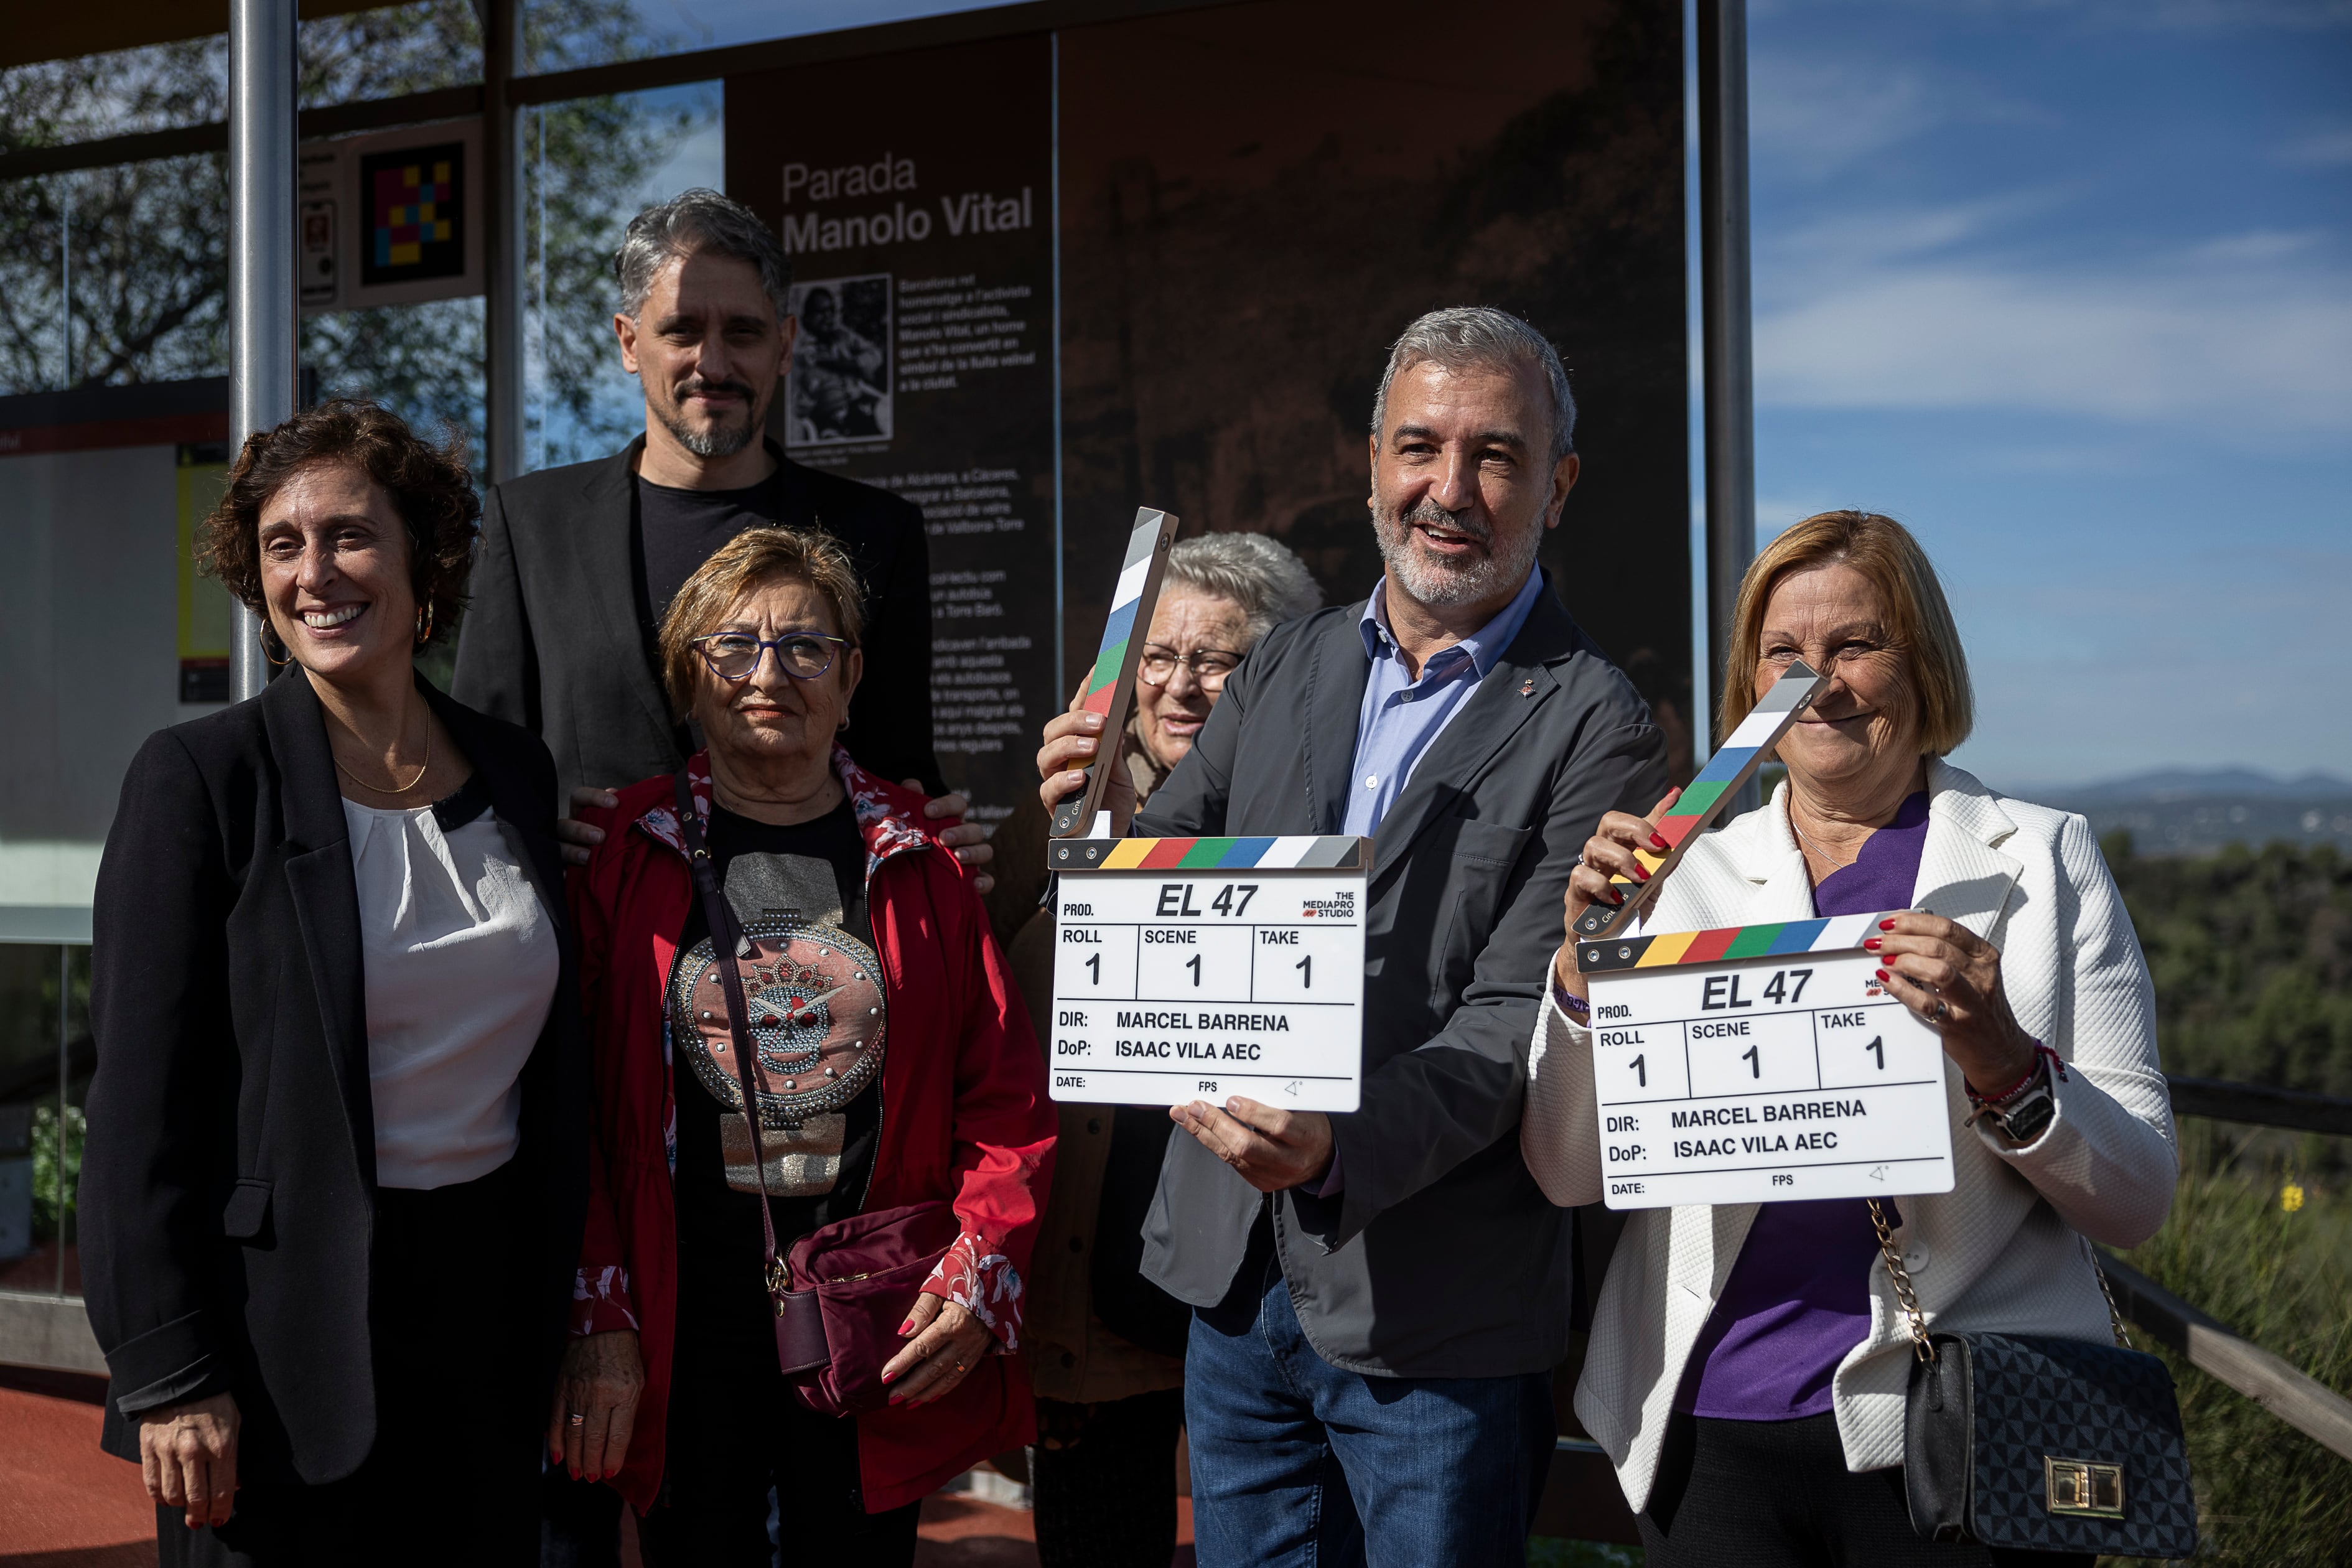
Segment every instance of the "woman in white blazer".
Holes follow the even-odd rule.
[[[1727,734],[1794,658],[1835,678],[1778,748],[1790,774],[1769,804],[1693,844],[1647,910],[1646,930],[1684,931],[1907,908],[1874,937],[1888,989],[1942,1036],[1957,1181],[1949,1194],[1900,1198],[1895,1239],[1930,1329],[2109,1339],[2109,1313],[2084,1239],[2126,1247],[2149,1237],[2167,1215],[2177,1172],[2168,1092],[2158,1067],[2150,981],[2124,904],[2083,818],[2004,798],[1941,759],[1968,734],[1972,705],[1964,657],[1933,568],[1901,525],[1877,515],[1841,511],[1810,518],[1777,538],[1749,567],[1738,599],[1721,719]],[[1654,1564],[1931,1564],[2093,1562],[1922,1542],[1910,1529],[1901,1483],[1904,1404],[1912,1343],[1863,1199],[1636,1211],[1607,1271],[1574,1408],[1612,1460]],[[1522,1149],[1528,1167],[1555,1204],[1591,1205],[1602,1195],[1585,986],[1572,942],[1561,947],[1531,1048]],[[1588,845],[1565,901],[1569,923],[1610,893],[1611,874],[1643,877],[1634,855],[1671,795],[1646,820],[1612,813]]]

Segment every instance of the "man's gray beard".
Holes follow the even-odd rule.
[[[708,459],[730,456],[745,448],[751,442],[757,427],[757,422],[749,408],[741,426],[723,425],[710,430],[698,430],[689,426],[675,409],[656,409],[656,414],[664,426],[685,448],[698,457]]]
[[[1435,607],[1475,604],[1518,587],[1526,580],[1540,542],[1541,529],[1534,528],[1508,552],[1497,551],[1491,532],[1484,537],[1489,552],[1471,563],[1457,568],[1419,554],[1412,543],[1414,521],[1426,521],[1473,535],[1477,531],[1426,500],[1401,516],[1375,512],[1376,538],[1389,572],[1416,603]]]

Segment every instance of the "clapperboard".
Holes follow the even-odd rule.
[[[1943,1193],[1953,1188],[1950,1111],[1941,1038],[1875,979],[1880,958],[1860,946],[1884,916],[1872,914],[1580,942],[1579,963],[1591,985],[1592,1056],[1606,1205],[1612,1209]]]
[[[1655,826],[1668,850],[1637,852],[1650,879],[1611,879],[1621,903],[1594,906],[1576,921],[1579,965],[1591,985],[1593,1065],[1607,1205],[1614,1209],[1939,1193],[1954,1184],[1941,1039],[1875,980],[1880,959],[1861,946],[1884,915],[1846,916],[1709,931],[1633,935],[1637,912],[1692,843],[1714,822],[1830,679],[1798,661],[1780,676]]]
[[[1336,836],[1112,839],[1100,805],[1108,770],[1097,763],[1084,789],[1055,808],[1048,853],[1056,938],[1049,1058],[1052,1097],[1062,1101],[1158,1105],[1239,1095],[1290,1110],[1355,1110],[1360,1089],[1366,888],[1373,857],[1370,839]],[[1176,518],[1148,508],[1139,511],[1102,642],[1080,704],[1105,718],[1103,755],[1109,755],[1130,715],[1136,659],[1150,621]]]

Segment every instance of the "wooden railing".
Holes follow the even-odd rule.
[[[2352,1460],[2352,1402],[2174,1295],[2116,1258],[2102,1256],[2122,1314],[2198,1368],[2252,1400],[2281,1420],[2347,1460]],[[2352,1137],[2352,1100],[2223,1080],[2170,1076],[2168,1082],[2174,1113],[2294,1131]]]
[[[2352,1402],[2179,1299],[2113,1255],[2101,1258],[2123,1315],[2151,1337],[2336,1454],[2352,1461]],[[1562,1436],[1558,1444],[1534,1534],[1636,1544],[1639,1539],[1605,1453],[1590,1441]],[[2352,1100],[2222,1080],[2168,1077],[2174,1113],[2285,1130],[2352,1137]]]

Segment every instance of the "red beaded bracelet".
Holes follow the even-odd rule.
[[[1980,1094],[1964,1081],[1964,1089],[1971,1104],[1980,1107],[2002,1108],[2025,1091],[2047,1068],[2054,1072],[2058,1082],[2067,1082],[2064,1064],[2054,1050],[2036,1039],[2033,1043],[2034,1059],[2023,1076],[2008,1089],[1993,1095]]]

